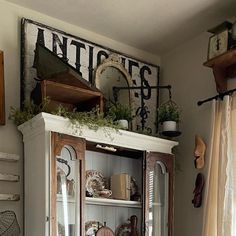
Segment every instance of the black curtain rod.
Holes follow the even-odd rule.
[[[217,95],[204,100],[200,101],[197,102],[197,105],[200,106],[205,103],[215,99],[217,100],[219,97],[222,101],[223,99],[223,97],[227,95],[232,95],[234,91],[235,93],[236,89],[235,87],[235,89],[229,90],[223,93],[220,93]]]

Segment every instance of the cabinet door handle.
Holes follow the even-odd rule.
[[[46,222],[50,221],[49,220],[49,216],[46,216]]]

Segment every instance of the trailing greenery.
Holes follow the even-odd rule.
[[[172,103],[168,102],[170,103],[167,103],[163,104],[159,107],[158,112],[159,123],[163,123],[165,121],[174,121],[178,123],[180,119],[180,111],[176,104]]]
[[[110,116],[104,117],[104,114],[99,111],[99,108],[95,108],[88,112],[74,112],[68,111],[68,109],[60,105],[53,110],[49,110],[48,106],[50,101],[48,100],[50,99],[46,99],[39,105],[35,105],[32,101],[28,103],[27,103],[23,106],[22,110],[11,107],[11,110],[9,118],[14,121],[14,123],[18,126],[31,119],[36,115],[42,112],[45,112],[64,117],[69,119],[73,127],[81,129],[80,128],[84,125],[85,125],[94,130],[98,130],[98,128],[103,127],[111,128],[116,130],[120,128],[119,126],[113,123],[113,119]]]
[[[107,128],[118,129],[121,127],[113,123],[113,119],[111,117],[107,116],[105,117],[103,113],[101,113],[98,107],[91,110],[92,111],[86,112],[69,112],[66,108],[62,106],[58,106],[57,108],[52,114],[61,116],[69,119],[72,124],[75,128],[80,128],[84,125],[85,125],[89,128],[94,130],[98,130],[100,127]]]
[[[13,121],[17,126],[22,124],[27,121],[33,118],[33,117],[41,112],[45,112],[50,113],[48,109],[49,100],[47,99],[46,99],[39,105],[37,105],[32,102],[33,101],[27,102],[26,102],[21,110],[13,107],[11,107],[9,118],[10,120],[14,120]]]
[[[115,121],[120,120],[124,120],[131,121],[132,119],[131,109],[127,106],[123,105],[119,103],[115,103],[117,104],[113,104],[108,107],[108,116],[112,118]]]

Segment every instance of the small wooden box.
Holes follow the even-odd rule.
[[[52,110],[60,104],[65,107],[70,111],[73,111],[74,108],[78,111],[89,111],[93,108],[97,106],[103,111],[103,97],[101,93],[97,91],[94,91],[70,85],[59,83],[54,81],[46,80],[42,80],[36,87],[34,91],[31,96],[35,103],[40,104],[47,96],[50,100],[49,107]]]
[[[123,173],[121,174],[116,174],[111,177],[111,184],[112,198],[116,199],[125,200],[130,200],[130,185],[131,179],[130,175]]]

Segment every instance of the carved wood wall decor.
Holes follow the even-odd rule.
[[[4,52],[0,51],[0,125],[5,125],[5,99],[4,82],[4,62],[3,53]]]

